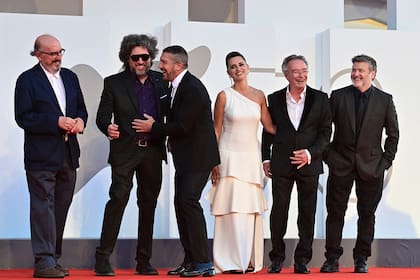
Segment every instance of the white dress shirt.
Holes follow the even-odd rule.
[[[64,85],[62,79],[60,75],[60,71],[56,72],[58,73],[53,74],[49,72],[40,64],[46,75],[53,89],[58,102],[61,110],[64,116],[66,115],[66,97]]]
[[[170,106],[172,107],[173,101],[176,94],[176,92],[177,88],[183,77],[187,71],[187,69],[184,69],[171,83],[172,88],[171,95],[171,102]]]

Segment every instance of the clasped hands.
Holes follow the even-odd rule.
[[[78,117],[73,119],[73,118],[62,116],[60,116],[58,120],[58,125],[59,127],[67,132],[67,134],[75,134],[83,132],[84,128],[84,121],[80,118]]]

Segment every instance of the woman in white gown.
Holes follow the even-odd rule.
[[[218,141],[221,160],[221,164],[213,170],[212,177],[213,186],[208,196],[211,203],[211,212],[215,217],[215,222],[213,248],[213,255],[216,272],[235,273],[256,272],[262,269],[263,263],[263,249],[264,245],[262,215],[267,208],[263,190],[263,175],[260,151],[260,146],[257,135],[260,121],[268,132],[274,133],[275,129],[267,109],[266,100],[263,92],[248,85],[247,78],[249,67],[243,55],[237,52],[231,52],[226,57],[227,72],[234,82],[232,86],[220,92],[217,97],[214,112],[214,126]]]

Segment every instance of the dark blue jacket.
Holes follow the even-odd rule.
[[[24,131],[25,136],[24,149],[24,155],[25,169],[33,171],[49,170],[53,171],[63,168],[65,153],[65,143],[64,136],[67,132],[58,127],[58,118],[63,115],[52,87],[44,71],[39,63],[21,74],[17,79],[15,91],[15,119],[17,123]],[[66,116],[73,118],[81,118],[86,125],[88,115],[77,76],[70,70],[65,68],[61,68],[60,75],[63,81],[66,94]],[[68,141],[72,166],[75,170],[79,165],[80,148],[75,134],[68,134]]]

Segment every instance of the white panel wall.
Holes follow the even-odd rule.
[[[344,15],[342,1],[324,0],[320,6],[318,1],[252,0],[245,1],[245,24],[187,22],[187,1],[84,0],[83,17],[6,14],[0,14],[0,51],[3,55],[0,84],[3,99],[0,105],[0,114],[4,127],[0,137],[0,219],[5,226],[0,227],[0,239],[29,238],[29,203],[23,163],[23,131],[14,123],[13,108],[14,83],[19,74],[36,63],[36,59],[29,56],[35,38],[42,33],[52,33],[60,39],[66,51],[63,61],[64,66],[78,70],[81,80],[89,81],[83,86],[90,116],[86,134],[81,137],[82,142],[87,145],[93,136],[100,136],[94,122],[103,78],[118,71],[121,65],[118,56],[119,45],[123,36],[130,33],[149,33],[158,37],[160,50],[170,44],[180,44],[190,51],[190,68],[203,70],[201,77],[213,99],[220,90],[231,84],[226,74],[224,58],[229,51],[236,50],[244,54],[253,70],[250,75],[250,83],[267,94],[287,85],[286,80],[281,75],[280,65],[283,58],[293,52],[306,55],[309,63],[309,85],[328,91],[351,81],[343,75],[333,85],[330,80],[337,72],[351,67],[350,58],[360,52],[369,53],[378,60],[378,78],[384,89],[394,94],[401,125],[401,143],[391,179],[378,213],[377,237],[398,238],[419,238],[420,222],[416,215],[416,198],[420,191],[416,179],[413,159],[419,158],[414,143],[418,137],[415,121],[418,116],[415,106],[420,98],[412,84],[419,64],[417,53],[419,34],[390,31],[374,31],[342,30]],[[99,238],[104,206],[106,202],[110,178],[109,167],[101,168],[75,195],[64,236],[71,238]],[[172,166],[164,166],[164,181],[156,215],[155,238],[174,238],[178,236],[172,206]],[[137,233],[137,208],[133,192],[123,220],[120,238],[135,238]],[[325,176],[321,176],[317,213],[316,238],[324,238],[324,196]],[[287,236],[294,239],[297,235],[296,220],[296,193],[292,198]],[[83,161],[78,174],[84,173],[83,166],[107,166],[104,162],[93,160],[82,149]],[[354,237],[354,210],[349,209],[349,223],[346,227],[345,237]],[[213,219],[209,214],[209,203],[203,199],[202,203],[206,213],[210,238],[213,231]],[[269,238],[268,211],[265,218],[265,236]],[[209,50],[203,53],[208,60],[194,56],[198,50]],[[265,189],[270,204],[270,182]],[[410,18],[415,28],[420,21]],[[103,136],[97,144],[107,143]]]

